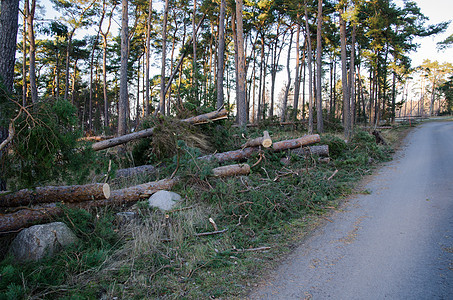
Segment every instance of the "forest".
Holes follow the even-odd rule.
[[[431,24],[414,1],[366,0],[130,0],[1,0],[0,15],[0,192],[0,227],[0,299],[37,298],[210,298],[243,296],[258,272],[263,272],[322,219],[331,222],[325,214],[339,206],[340,200],[353,192],[353,185],[379,162],[388,160],[415,118],[453,113],[453,65],[426,59],[420,67],[411,65],[411,54],[419,47],[415,39],[445,32],[450,22]],[[14,239],[30,225],[54,220],[68,225],[80,242],[39,262],[17,263],[8,250]],[[148,197],[165,188],[183,196],[177,207],[164,211],[148,206]],[[452,36],[437,45],[440,50],[452,46]],[[415,78],[419,81],[415,95],[409,82]],[[133,215],[133,220],[125,222],[117,214]]]

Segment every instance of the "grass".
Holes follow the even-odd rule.
[[[60,219],[74,229],[81,241],[78,245],[60,252],[56,257],[36,263],[15,264],[9,256],[0,263],[0,299],[53,299],[57,298],[68,299],[137,299],[152,298],[173,299],[240,298],[259,281],[260,275],[274,266],[288,253],[321,221],[325,219],[324,215],[337,207],[343,198],[354,192],[354,185],[358,181],[381,161],[389,160],[392,149],[388,146],[377,146],[369,133],[359,131],[347,145],[337,134],[322,135],[322,143],[329,145],[331,158],[330,163],[319,163],[316,157],[303,158],[285,152],[279,153],[266,152],[263,160],[253,168],[249,176],[218,178],[207,176],[215,164],[195,162],[191,158],[197,152],[181,143],[179,157],[168,160],[159,177],[164,177],[172,173],[179,162],[178,174],[182,179],[175,189],[184,199],[174,211],[164,212],[148,208],[145,203],[138,203],[128,209],[136,212],[139,217],[129,224],[118,224],[113,217],[118,208],[107,208],[89,212],[78,210],[67,210],[65,216]],[[294,130],[282,131],[274,129],[272,134],[276,140],[304,135]],[[384,136],[392,143],[397,142],[404,132],[404,128],[384,132]],[[204,236],[196,236],[200,233],[217,230],[227,230],[223,233]],[[238,145],[241,141],[239,133],[230,132]],[[252,166],[259,159],[256,155],[247,161]],[[246,251],[261,247],[270,247],[263,251]],[[287,158],[290,164],[282,164],[281,158]],[[250,136],[258,136],[259,132],[249,131]],[[209,221],[210,217],[215,223],[217,228]]]

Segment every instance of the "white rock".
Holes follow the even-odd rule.
[[[77,237],[75,235],[67,226],[67,225],[61,222],[56,222],[42,225],[36,225],[22,230],[11,243],[9,251],[18,261],[28,261],[30,260],[37,261],[48,255],[51,256],[63,248],[78,241]]]
[[[151,207],[156,207],[164,211],[172,209],[181,199],[181,197],[179,194],[172,192],[162,190],[155,193],[149,198],[148,202]]]

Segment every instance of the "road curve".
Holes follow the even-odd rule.
[[[427,122],[413,130],[406,138],[404,148],[395,155],[395,159],[379,170],[372,179],[364,188],[372,193],[365,195],[357,195],[348,200],[344,207],[331,217],[332,221],[316,231],[299,246],[289,258],[248,296],[253,299],[453,299],[453,122]]]

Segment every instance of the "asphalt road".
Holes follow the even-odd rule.
[[[453,299],[453,122],[429,122],[418,127],[406,137],[405,146],[395,155],[395,159],[379,170],[369,183],[364,186],[371,194],[361,194],[348,200],[344,207],[330,217],[333,222],[326,224],[317,230],[299,246],[289,258],[276,270],[249,296],[253,299]]]

